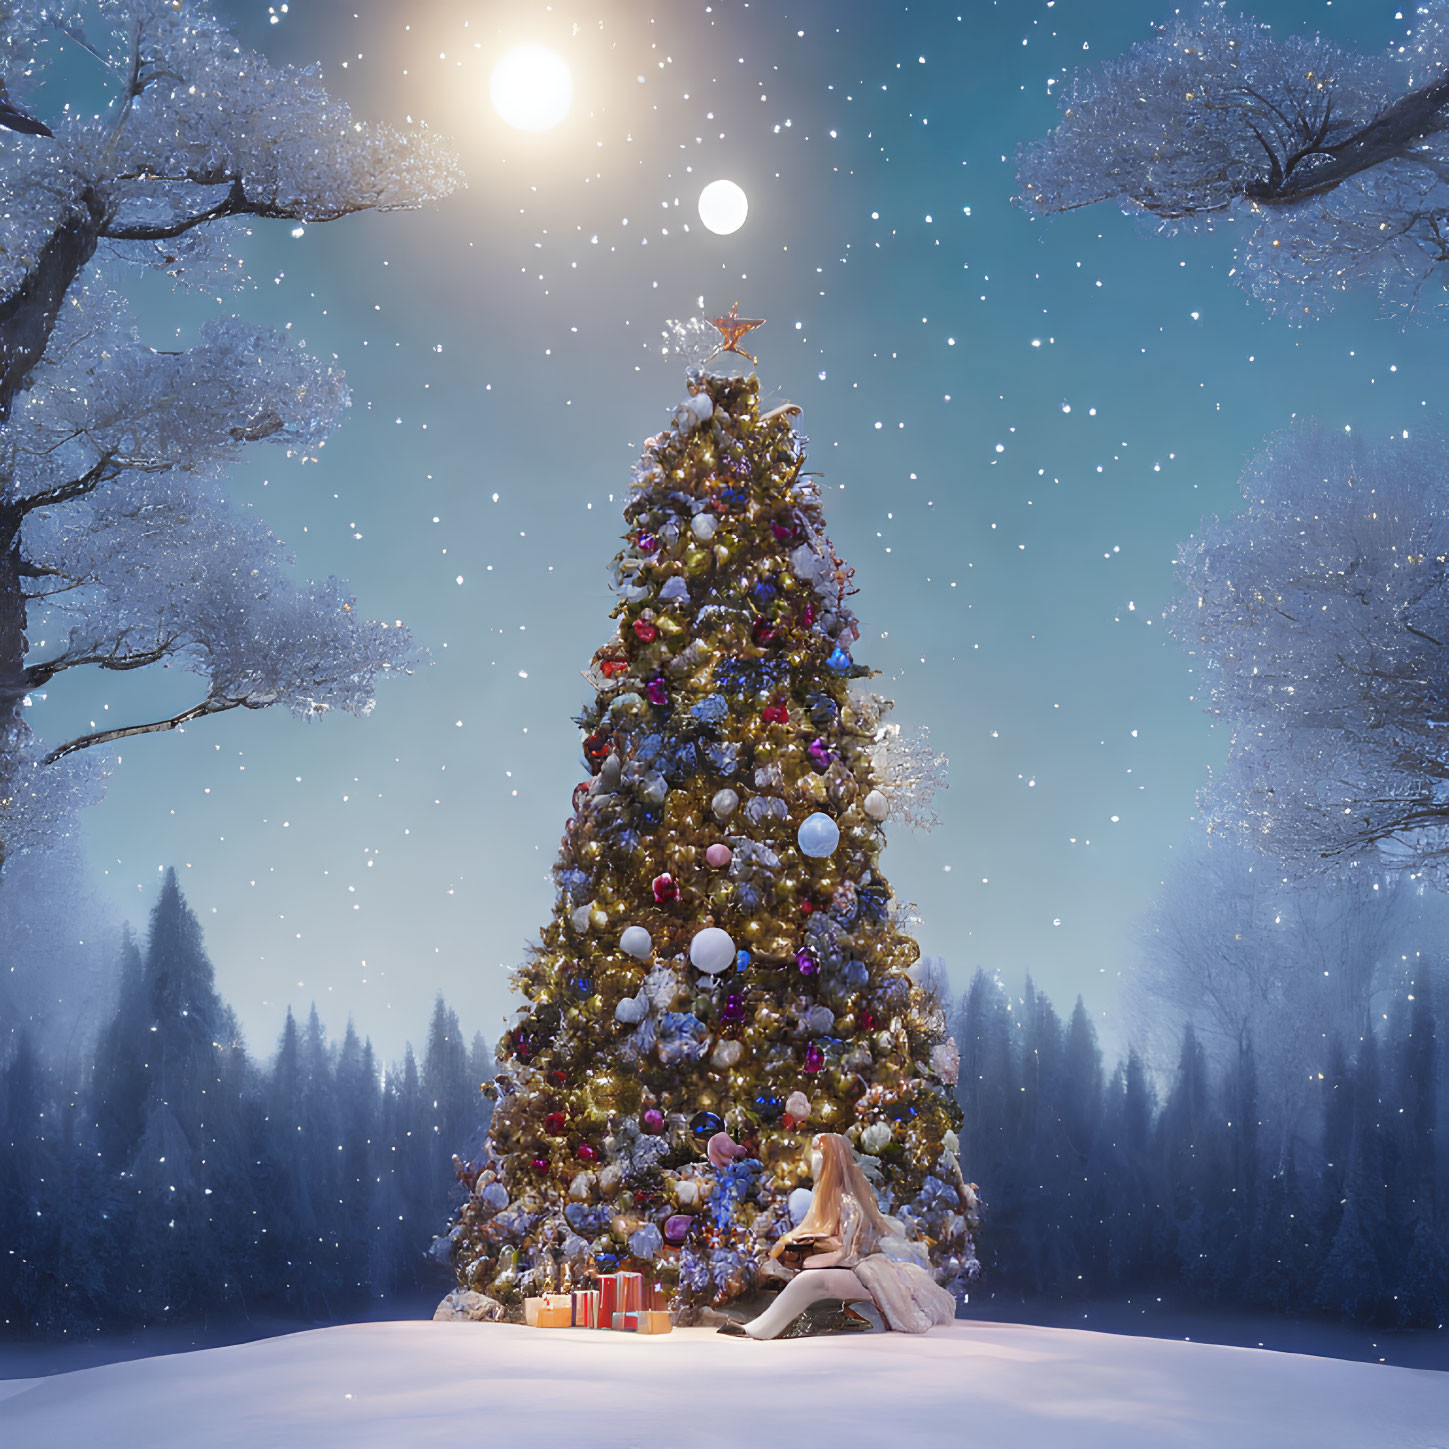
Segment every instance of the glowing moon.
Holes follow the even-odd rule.
[[[734,233],[744,224],[748,211],[748,200],[742,188],[732,181],[721,179],[709,183],[700,194],[698,208],[701,221],[712,232],[722,235]]]
[[[537,44],[522,44],[509,49],[494,66],[490,82],[490,97],[497,112],[506,123],[518,129],[536,131],[548,129],[562,121],[570,109],[572,98],[572,76],[567,63],[557,53]]]

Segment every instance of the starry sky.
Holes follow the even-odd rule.
[[[105,892],[140,925],[170,864],[202,921],[219,982],[256,1050],[270,1051],[286,1007],[317,1006],[335,1036],[350,1015],[387,1058],[422,1040],[433,995],[441,989],[468,1029],[495,1035],[509,1006],[508,973],[553,906],[549,869],[582,765],[573,716],[586,694],[579,672],[612,631],[608,579],[632,462],[684,393],[680,358],[663,354],[665,322],[729,307],[769,320],[752,338],[766,398],[800,404],[836,547],[856,569],[861,661],[875,667],[905,729],[925,727],[952,767],[934,834],[895,833],[883,864],[900,898],[918,903],[922,950],[945,960],[957,989],[982,965],[1017,987],[1028,972],[1065,1009],[1082,992],[1109,1047],[1121,1045],[1117,990],[1170,854],[1193,842],[1194,795],[1226,748],[1196,700],[1191,662],[1162,629],[1176,548],[1205,515],[1234,509],[1243,460],[1298,415],[1377,434],[1438,417],[1446,366],[1439,332],[1355,298],[1305,329],[1250,302],[1231,279],[1233,235],[1166,237],[1108,208],[1042,223],[1011,205],[1016,149],[1048,131],[1072,70],[1115,56],[1172,12],[1161,0],[754,0],[571,0],[401,5],[384,0],[225,5],[243,39],[279,61],[320,61],[326,84],[371,119],[423,118],[454,141],[469,189],[432,209],[303,228],[261,225],[240,245],[253,285],[233,293],[176,295],[155,275],[133,287],[146,334],[163,345],[221,311],[272,323],[347,370],[354,405],[317,465],[299,469],[264,451],[234,477],[234,493],[295,550],[299,573],[347,577],[367,615],[406,622],[431,659],[411,677],[384,682],[373,715],[303,725],[278,712],[232,712],[176,735],[128,741],[84,837]],[[487,101],[491,65],[520,40],[553,46],[573,68],[576,98],[568,120],[541,134],[508,129]],[[108,676],[54,688],[36,724],[55,739],[97,720],[152,718],[193,702],[194,679]],[[1280,30],[1316,29],[1375,52],[1403,33],[1393,4],[1263,0],[1254,13]],[[746,226],[721,238],[699,224],[699,190],[724,176],[750,196]]]

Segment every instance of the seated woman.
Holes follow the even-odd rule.
[[[763,1339],[813,1332],[808,1315],[820,1305],[835,1305],[838,1311],[832,1327],[867,1327],[868,1320],[851,1323],[850,1303],[872,1304],[891,1330],[923,1334],[933,1325],[954,1319],[956,1302],[912,1256],[920,1250],[906,1241],[901,1223],[882,1214],[873,1189],[857,1163],[851,1144],[842,1135],[826,1133],[812,1139],[812,1158],[816,1182],[810,1206],[799,1225],[782,1236],[771,1249],[771,1258],[805,1253],[803,1266],[765,1311],[745,1325],[727,1325],[719,1331]]]

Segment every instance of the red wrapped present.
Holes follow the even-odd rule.
[[[600,1275],[598,1280],[600,1297],[598,1322],[597,1326],[601,1328],[612,1328],[614,1316],[617,1310],[617,1280],[615,1275]]]
[[[618,1282],[615,1312],[637,1313],[645,1309],[643,1274],[636,1272],[621,1272],[616,1275]]]

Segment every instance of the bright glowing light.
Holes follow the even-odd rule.
[[[548,129],[562,121],[570,109],[572,98],[572,75],[567,63],[555,52],[537,44],[522,44],[509,49],[494,66],[490,82],[490,96],[495,108],[504,121],[515,128],[533,131]]]
[[[748,200],[742,188],[732,181],[721,179],[709,183],[700,194],[698,206],[701,221],[712,232],[722,235],[734,233],[744,224],[748,211]]]

